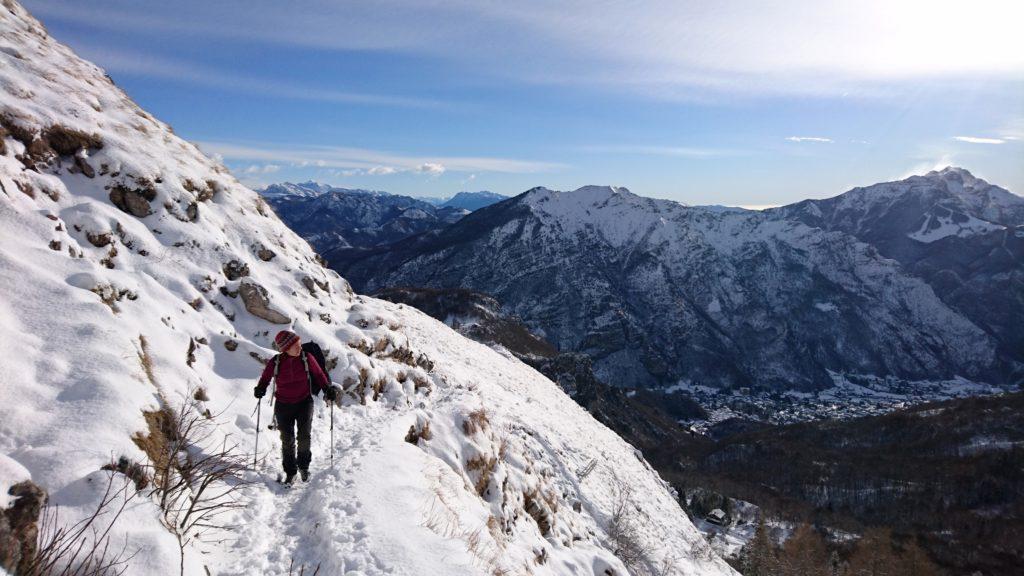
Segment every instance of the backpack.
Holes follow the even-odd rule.
[[[321,347],[315,342],[312,341],[301,344],[302,351],[301,355],[306,373],[311,396],[319,396],[320,390],[314,387],[312,376],[308,366],[307,353],[313,356],[318,365],[327,377],[328,383],[330,380],[326,363],[326,359]],[[273,376],[273,382],[276,384],[280,361],[282,354],[278,353],[275,357],[275,364]]]

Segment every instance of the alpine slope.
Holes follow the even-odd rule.
[[[714,575],[735,573],[712,552],[678,505],[676,496],[637,451],[596,421],[543,376],[506,354],[472,342],[413,308],[355,295],[344,279],[324,267],[309,245],[286,227],[258,195],[240,184],[226,169],[134,103],[100,68],[77,57],[16,2],[4,0],[0,4],[0,343],[5,357],[0,376],[0,493],[26,479],[45,489],[62,526],[93,513],[112,474],[103,465],[122,459],[148,466],[153,412],[194,406],[210,418],[208,446],[231,446],[260,464],[244,473],[247,483],[234,495],[239,506],[186,544],[182,553],[149,488],[140,489],[111,529],[110,540],[128,551],[127,574],[355,574]],[[328,407],[316,399],[312,477],[287,492],[272,480],[279,466],[279,443],[265,426],[270,409],[265,403],[257,425],[252,387],[282,327],[324,347],[333,380],[345,389],[345,401],[334,409],[333,445]]]

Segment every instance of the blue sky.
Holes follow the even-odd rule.
[[[621,184],[640,194],[696,204],[771,205],[837,194],[848,189],[954,163],[1019,194],[1024,193],[1024,37],[1017,28],[1024,19],[1024,3],[1017,1],[835,1],[741,2],[629,1],[491,2],[480,0],[420,1],[264,1],[23,0],[55,37],[104,68],[136,101],[211,154],[219,154],[242,182],[252,185],[313,179],[339,185],[426,196],[485,189],[512,195],[538,185],[567,190],[588,184]]]

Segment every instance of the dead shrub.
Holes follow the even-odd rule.
[[[109,533],[131,501],[137,496],[138,492],[130,489],[131,481],[126,477],[120,486],[115,483],[115,475],[110,473],[103,495],[94,513],[71,526],[61,526],[57,507],[46,506],[39,516],[38,544],[32,556],[23,559],[17,573],[30,576],[118,576],[125,573],[134,554],[128,555],[125,547],[115,551],[110,548]]]
[[[468,414],[463,421],[462,427],[466,436],[471,436],[485,429],[489,424],[489,418],[484,408],[480,408]]]
[[[606,530],[608,539],[614,554],[622,561],[632,574],[648,574],[649,570],[646,559],[651,551],[650,546],[643,541],[640,535],[639,526],[641,521],[636,517],[637,513],[631,497],[631,488],[620,481],[616,481],[613,495],[613,506]]]
[[[196,401],[186,400],[176,412],[165,406],[155,411],[145,413],[150,435],[143,437],[136,435],[137,443],[149,456],[154,471],[152,492],[162,512],[162,523],[177,539],[180,556],[180,574],[184,575],[185,550],[193,541],[202,540],[212,532],[228,528],[220,522],[219,517],[246,506],[239,497],[240,491],[252,483],[244,475],[249,469],[249,456],[241,452],[237,444],[213,443],[213,435],[217,428],[215,417],[202,410]]]
[[[411,425],[409,430],[405,438],[405,441],[415,445],[418,444],[419,440],[429,441],[432,437],[432,433],[430,429],[430,422],[428,421],[421,428],[417,428],[416,424]]]

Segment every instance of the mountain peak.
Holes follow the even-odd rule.
[[[586,185],[572,192],[574,194],[581,194],[590,196],[607,197],[618,195],[631,195],[632,193],[626,188],[607,185]]]
[[[960,167],[948,166],[939,170],[933,170],[924,175],[924,178],[950,183],[967,190],[983,189],[989,186],[988,182],[976,177],[966,169]]]

